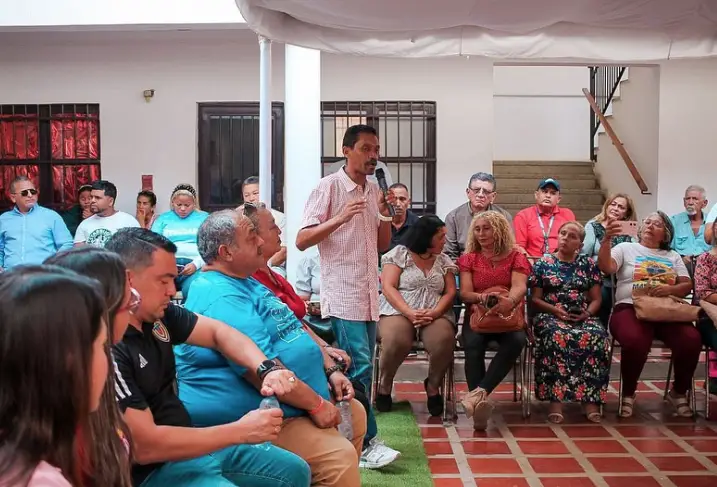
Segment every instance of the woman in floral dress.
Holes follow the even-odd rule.
[[[609,335],[597,316],[600,310],[602,276],[594,261],[589,257],[579,254],[585,235],[585,228],[577,222],[566,222],[559,230],[558,249],[556,253],[544,257],[534,265],[530,281],[532,301],[537,313],[534,318],[536,395],[539,400],[550,401],[548,421],[560,424],[564,419],[562,412],[562,402],[579,402],[583,404],[587,420],[597,423],[601,421],[600,406],[605,400],[609,377]]]

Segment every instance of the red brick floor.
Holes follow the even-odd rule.
[[[634,418],[620,421],[617,417],[616,383],[611,385],[611,395],[602,425],[588,424],[583,418],[579,406],[571,405],[565,407],[566,422],[559,426],[547,423],[546,405],[534,402],[530,419],[523,419],[520,404],[512,402],[512,386],[504,383],[492,396],[497,405],[487,432],[474,432],[470,421],[462,415],[452,424],[444,426],[439,418],[432,418],[427,413],[422,383],[396,383],[394,391],[396,400],[410,400],[422,434],[435,485],[439,487],[469,486],[494,487],[717,487],[717,416],[708,421],[701,417],[695,421],[674,417],[668,405],[663,403],[661,393],[665,382],[645,381],[640,384]],[[698,410],[702,411],[704,393],[698,394]],[[712,410],[717,412],[717,398],[713,398]],[[465,391],[465,384],[459,384],[459,391]]]

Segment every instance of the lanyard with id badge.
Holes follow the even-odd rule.
[[[547,232],[546,231],[545,226],[542,220],[539,209],[536,209],[537,216],[539,224],[540,224],[541,230],[543,237],[543,255],[550,255],[549,242],[549,238],[555,218],[555,214],[553,213],[549,221]]]

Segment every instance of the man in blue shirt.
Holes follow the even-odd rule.
[[[206,265],[192,285],[186,308],[192,311],[224,322],[248,336],[270,360],[283,365],[295,373],[298,383],[292,393],[281,397],[281,406],[286,420],[274,444],[303,458],[311,468],[312,484],[341,487],[361,486],[358,462],[366,427],[366,413],[358,401],[352,401],[353,389],[350,382],[341,372],[342,366],[335,364],[328,366],[321,348],[304,330],[300,321],[288,307],[268,289],[250,276],[264,264],[261,239],[257,233],[256,206],[245,205],[244,214],[231,209],[211,214],[200,227],[198,235],[198,250]],[[195,426],[208,427],[232,422],[258,407],[262,398],[257,389],[258,382],[254,373],[227,360],[215,351],[190,345],[181,345],[175,348],[179,395]],[[338,410],[332,403],[332,391],[337,400],[350,400],[353,422],[353,435],[351,443],[335,429],[341,420]]]
[[[685,211],[672,216],[671,218],[675,231],[671,245],[673,249],[682,256],[685,264],[692,274],[691,257],[699,255],[710,250],[711,246],[706,243],[704,234],[706,225],[704,210],[708,205],[705,189],[697,185],[691,185],[686,189],[683,201]]]
[[[72,248],[72,237],[66,225],[58,213],[37,204],[38,192],[31,180],[24,176],[19,176],[10,183],[10,198],[15,205],[12,210],[0,215],[0,269],[5,270],[21,264],[41,264],[47,258],[62,250]]]

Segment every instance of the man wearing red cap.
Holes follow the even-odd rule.
[[[552,178],[547,178],[540,182],[535,193],[536,205],[521,210],[514,218],[513,223],[515,234],[516,244],[522,248],[527,255],[538,257],[555,252],[557,247],[559,229],[565,222],[577,220],[571,210],[558,207],[561,198],[560,193],[560,185],[558,181]]]

